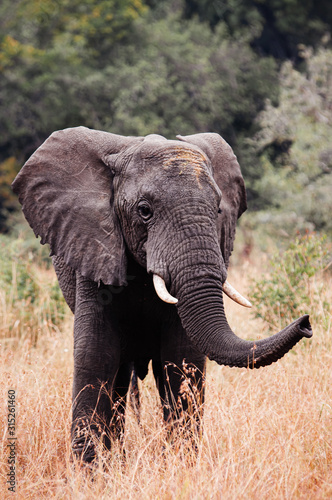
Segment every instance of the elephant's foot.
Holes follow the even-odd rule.
[[[95,462],[100,452],[110,449],[110,440],[104,428],[95,423],[90,423],[87,418],[75,423],[75,426],[72,431],[72,450],[76,459],[85,464],[91,464]]]
[[[98,460],[105,451],[110,451],[112,443],[118,443],[119,453],[123,462],[125,462],[126,458],[124,444],[124,430],[122,425],[113,426],[112,424],[110,429],[106,429],[104,425],[100,425],[94,422],[90,423],[89,418],[83,418],[73,424],[72,433],[72,448],[73,454],[77,461],[85,465],[97,466]],[[122,419],[117,418],[117,423],[119,419],[122,424]]]

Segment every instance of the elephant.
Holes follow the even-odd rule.
[[[74,315],[74,364],[72,422],[72,446],[74,454],[87,464],[96,460],[96,442],[110,449],[114,439],[123,438],[127,394],[131,392],[138,403],[137,378],[144,380],[150,361],[160,397],[166,428],[171,436],[188,427],[188,422],[196,422],[193,433],[198,432],[204,398],[206,358],[231,367],[259,368],[277,361],[303,337],[311,338],[312,332],[308,314],[304,315],[275,335],[256,341],[243,340],[232,331],[225,315],[223,293],[228,293],[243,305],[251,305],[227,282],[227,272],[235,235],[237,220],[247,208],[245,186],[238,161],[230,145],[218,133],[200,133],[168,139],[156,134],[139,137],[124,136],[82,127],[75,127],[54,132],[30,157],[13,182],[13,190],[18,196],[26,219],[43,244],[49,243],[54,267],[64,297]]]

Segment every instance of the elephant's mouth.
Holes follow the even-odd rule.
[[[159,298],[165,302],[171,304],[178,304],[178,299],[172,296],[168,291],[165,282],[161,277],[154,273],[153,280],[155,290]],[[227,281],[225,281],[222,287],[224,293],[235,302],[245,307],[251,308],[252,306],[249,300],[244,297]]]

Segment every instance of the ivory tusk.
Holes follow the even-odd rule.
[[[226,295],[234,301],[243,306],[248,308],[252,307],[252,304],[245,298],[226,281],[225,281],[223,285],[223,290]]]
[[[170,295],[168,291],[167,290],[164,280],[159,276],[155,274],[153,274],[153,282],[155,290],[159,298],[165,302],[171,304],[177,304],[179,300]]]

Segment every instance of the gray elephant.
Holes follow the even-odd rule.
[[[122,436],[126,397],[131,383],[136,386],[136,376],[143,379],[147,373],[150,360],[163,407],[164,417],[171,432],[179,421],[184,429],[194,414],[196,420],[203,402],[206,356],[224,366],[257,368],[268,365],[282,357],[303,337],[313,336],[307,314],[271,337],[255,342],[242,340],[233,333],[224,314],[223,290],[245,305],[245,300],[226,282],[229,259],[232,251],[237,219],[246,209],[245,187],[238,162],[231,148],[218,134],[204,133],[168,140],[161,136],[129,137],[79,127],[54,132],[28,160],[13,183],[13,191],[18,194],[26,218],[36,234],[41,236],[41,243],[50,245],[54,265],[64,297],[75,315],[74,332],[74,365],[72,438],[74,451],[86,462],[94,460],[96,436],[109,448],[113,438]]]

